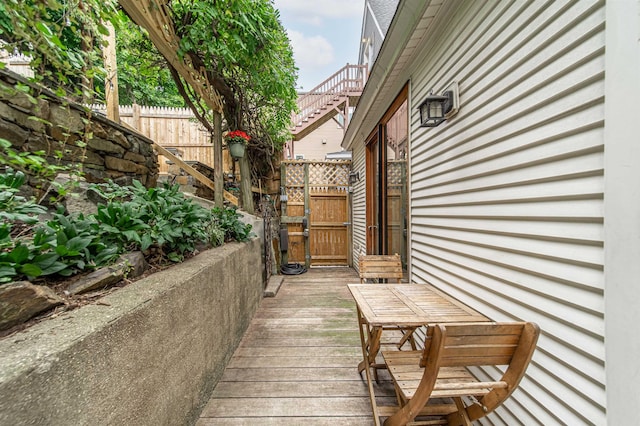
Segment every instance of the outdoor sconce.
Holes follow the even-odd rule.
[[[437,126],[457,112],[458,106],[457,83],[454,82],[453,84],[446,88],[444,92],[440,95],[435,95],[431,94],[421,103],[419,107],[421,127],[435,127]]]
[[[353,171],[349,173],[348,181],[349,179],[349,184],[352,185],[359,181],[360,179],[359,174],[360,173],[356,171],[356,172]]]
[[[453,91],[447,91],[440,95],[429,95],[419,107],[421,123],[421,127],[435,127],[442,123],[445,119],[446,114],[452,110],[453,106]]]

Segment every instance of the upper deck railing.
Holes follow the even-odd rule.
[[[292,122],[294,126],[299,126],[310,117],[318,113],[341,98],[348,96],[360,96],[366,82],[367,72],[367,65],[350,65],[348,64],[320,84],[302,96],[297,101],[299,112],[292,114]]]

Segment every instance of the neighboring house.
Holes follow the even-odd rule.
[[[348,64],[307,93],[300,93],[297,101],[298,111],[292,114],[292,140],[283,148],[283,159],[324,160],[327,153],[341,152],[341,142],[353,111],[358,101],[367,77],[366,66]]]
[[[640,112],[640,3],[636,0],[605,1],[549,1],[401,0],[343,141],[343,148],[353,151],[353,167],[362,179],[354,185],[352,208],[353,254],[404,251],[411,282],[433,284],[497,321],[524,320],[538,322],[543,332],[526,376],[508,402],[482,424],[531,425],[640,425],[640,368],[640,331]],[[457,85],[459,99],[458,112],[437,127],[421,127],[418,107],[433,90],[434,95]],[[403,119],[408,123],[408,149],[406,160],[388,141],[387,133]],[[494,371],[481,371],[491,377]]]
[[[367,65],[367,70],[370,71],[377,57],[397,7],[398,0],[365,0],[365,5],[363,17],[361,43],[359,55],[359,65]]]
[[[295,141],[293,152],[290,155],[289,159],[324,160],[327,153],[334,152],[342,150],[341,145],[342,139],[344,135],[344,129],[336,120],[336,115],[333,118],[326,121],[315,128],[312,132],[300,139]]]

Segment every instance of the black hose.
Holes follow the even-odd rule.
[[[297,275],[305,273],[308,270],[299,263],[287,263],[289,264],[281,265],[281,266],[280,270],[282,274],[287,275]]]

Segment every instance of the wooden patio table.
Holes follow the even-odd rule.
[[[384,368],[384,364],[376,364],[376,357],[380,349],[380,341],[383,328],[392,326],[409,327],[429,326],[429,324],[466,322],[481,322],[491,320],[443,292],[428,284],[350,284],[348,287],[355,301],[357,308],[363,357],[363,361],[358,365],[358,372],[365,371],[375,424],[379,425],[379,412],[375,399],[371,369]]]

